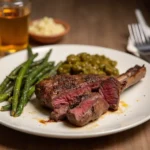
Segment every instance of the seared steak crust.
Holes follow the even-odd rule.
[[[71,75],[73,76],[67,75],[57,75],[51,78],[41,81],[38,85],[37,83],[36,88],[35,94],[36,92],[37,97],[42,103],[42,104],[46,106],[46,107],[55,108],[55,104],[52,102],[58,99],[61,99],[61,97],[67,97],[68,94],[71,93],[75,92],[76,94],[76,91],[84,89],[83,91],[87,89],[87,91],[92,91],[90,90],[98,89],[102,80],[103,80],[107,77],[101,77],[98,75]],[[77,94],[75,95],[78,95],[78,91]]]

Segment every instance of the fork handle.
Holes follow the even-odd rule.
[[[138,22],[143,26],[148,26],[141,11],[138,9],[136,9],[135,12]]]

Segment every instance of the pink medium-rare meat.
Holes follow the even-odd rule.
[[[91,92],[87,92],[83,94],[78,96],[74,97],[74,100],[72,97],[72,104],[71,102],[69,106],[69,103],[62,105],[58,105],[61,106],[54,109],[53,110],[50,115],[50,117],[52,120],[56,120],[55,121],[64,119],[66,116],[66,114],[69,108],[73,108],[77,105],[82,101],[84,97],[87,97],[85,96]]]
[[[83,99],[80,104],[72,109],[69,109],[67,113],[67,119],[73,124],[77,126],[83,126],[87,124],[92,121],[96,120],[97,119],[104,113],[108,110],[109,106],[108,104],[99,93],[95,92],[94,92],[92,93],[91,93],[87,96],[84,98]]]
[[[109,106],[110,109],[113,110],[117,110],[118,108],[120,96],[121,89],[121,85],[119,81],[115,78],[113,77],[111,77],[103,81],[102,82],[99,89],[99,92],[102,96],[103,94],[104,99],[108,102]]]

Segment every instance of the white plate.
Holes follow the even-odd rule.
[[[41,136],[49,137],[62,138],[86,138],[102,136],[111,134],[123,131],[134,127],[143,123],[148,120],[149,120],[150,116],[150,91],[149,93],[150,85],[150,65],[146,62],[140,59],[125,53],[106,48],[93,46],[73,45],[53,45],[47,46],[34,48],[34,52],[38,52],[39,54],[38,59],[44,56],[47,51],[51,48],[53,48],[53,52],[51,56],[51,60],[58,62],[65,59],[67,55],[71,54],[75,54],[83,52],[87,52],[93,54],[98,54],[102,55],[103,54],[119,62],[117,66],[122,74],[124,72],[128,69],[136,64],[141,65],[145,64],[147,71],[146,77],[140,82],[138,84],[127,90],[122,94],[120,99],[121,101],[119,111],[111,113],[109,112],[101,117],[96,121],[91,123],[86,126],[80,128],[72,126],[68,123],[64,122],[59,122],[55,123],[53,122],[44,124],[39,122],[40,119],[48,119],[49,112],[41,108],[35,99],[28,103],[28,104],[24,110],[23,114],[19,117],[15,118],[10,116],[9,112],[0,112],[0,123],[8,127],[24,132]],[[6,75],[8,75],[11,70],[22,62],[26,60],[26,51],[22,51],[6,57],[0,60],[0,71],[1,69],[0,78],[0,83]],[[0,104],[1,106],[5,104]],[[127,104],[128,106],[124,105]]]

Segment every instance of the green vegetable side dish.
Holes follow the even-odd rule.
[[[77,74],[97,74],[102,75],[115,76],[119,75],[119,72],[117,68],[116,69],[117,63],[117,62],[103,55],[97,55],[99,54],[91,55],[87,53],[81,53],[76,55],[73,54],[69,55],[65,61],[62,64],[59,68],[58,70],[58,74],[72,74],[70,75]]]
[[[11,116],[16,117],[20,116],[22,113],[26,105],[31,98],[34,93],[35,89],[35,85],[44,79],[57,74],[57,70],[61,64],[61,62],[60,62],[55,65],[55,62],[53,61],[49,61],[50,56],[52,52],[52,50],[49,50],[42,59],[35,61],[34,62],[34,58],[39,54],[34,54],[31,47],[29,45],[27,48],[27,55],[28,57],[26,61],[11,71],[11,73],[7,75],[3,81],[0,85],[0,103],[5,101],[7,104],[1,107],[0,106],[0,111],[10,111]]]

